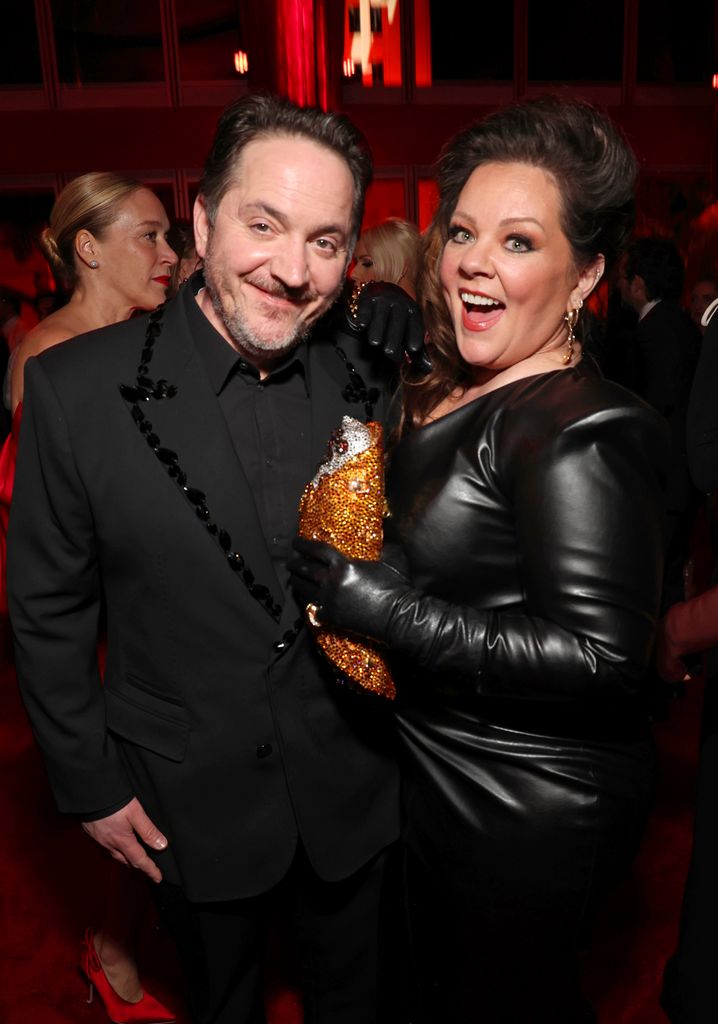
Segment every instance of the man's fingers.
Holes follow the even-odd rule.
[[[168,845],[167,840],[146,814],[139,803],[130,811],[129,820],[133,829],[146,845],[156,850],[164,850]]]

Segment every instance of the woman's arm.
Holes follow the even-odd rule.
[[[318,605],[322,622],[378,639],[445,683],[469,693],[541,700],[567,700],[635,694],[650,656],[660,592],[662,569],[662,507],[660,472],[666,437],[657,416],[642,406],[599,411],[546,439],[539,436],[512,457],[517,554],[525,595],[525,611],[482,611],[446,602],[414,589],[404,577],[382,563],[352,562],[325,545],[300,540],[292,567],[300,600]]]

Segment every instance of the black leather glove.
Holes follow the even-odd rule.
[[[423,668],[478,676],[485,660],[488,613],[449,604],[415,589],[398,568],[386,561],[374,562],[347,558],[329,544],[297,537],[294,542],[295,553],[288,562],[292,585],[300,603],[317,605],[317,618],[321,625],[359,634],[386,644],[392,650],[405,655]]]
[[[314,604],[320,623],[384,642],[391,611],[397,599],[412,589],[406,578],[393,566],[386,562],[349,559],[332,546],[323,542],[299,537],[292,542],[296,553],[290,557],[287,564],[291,574],[291,583],[300,605]]]
[[[376,281],[366,283],[357,298],[352,301],[351,292],[347,304],[347,320],[352,330],[365,332],[368,344],[383,351],[384,355],[394,362],[409,361],[417,373],[426,374],[432,367],[426,351],[424,340],[424,327],[420,307],[401,287],[387,282]]]

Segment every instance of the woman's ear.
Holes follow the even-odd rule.
[[[605,270],[605,257],[600,253],[596,258],[581,271],[578,280],[569,297],[568,310],[580,308],[583,303],[597,286]]]
[[[77,259],[93,270],[99,267],[99,245],[94,235],[85,228],[77,233],[74,246]]]

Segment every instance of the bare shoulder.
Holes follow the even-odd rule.
[[[61,310],[56,314],[42,321],[31,330],[23,339],[18,354],[23,360],[39,354],[46,349],[67,340],[79,332],[69,316],[59,316],[65,310]]]

